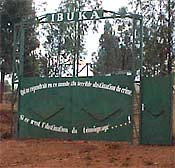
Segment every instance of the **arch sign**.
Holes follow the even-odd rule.
[[[76,21],[74,22],[85,20],[93,20],[97,19],[104,18],[104,12],[102,11],[80,11],[82,12],[77,12],[61,13],[57,13],[47,14],[45,20],[45,21],[50,22],[65,22]]]
[[[67,22],[75,22],[89,20],[109,19],[112,18],[129,18],[139,20],[141,21],[142,20],[142,16],[137,14],[120,14],[115,12],[103,10],[95,10],[91,11],[82,11],[70,12],[64,13],[60,12],[56,13],[49,13],[45,15],[38,17],[37,20],[41,23],[50,23]]]

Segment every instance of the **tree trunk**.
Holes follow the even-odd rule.
[[[4,87],[5,73],[1,72],[1,76],[0,89],[0,103],[4,102],[3,101]]]

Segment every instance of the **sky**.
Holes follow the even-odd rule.
[[[102,0],[102,4],[104,9],[109,10],[116,11],[122,6],[127,6],[128,2],[128,0]],[[55,8],[56,10],[61,0],[34,0],[36,6],[46,1],[47,2],[47,6],[45,6],[47,9],[47,11],[43,13],[54,12]],[[39,12],[38,14],[40,14]]]

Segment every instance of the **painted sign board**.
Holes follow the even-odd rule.
[[[81,11],[65,12],[49,13],[43,16],[40,16],[38,19],[40,23],[51,23],[68,22],[74,22],[90,20],[108,19],[113,18],[123,18],[127,17],[128,18],[132,18],[141,19],[141,17],[140,15],[132,14],[122,14],[109,11],[101,10],[93,10],[91,11]]]
[[[132,141],[132,84],[131,76],[102,76],[104,77],[68,78],[26,78],[21,80],[19,112],[18,137],[21,138],[47,138],[76,139],[102,140],[121,141]]]
[[[64,22],[77,21],[88,20],[92,20],[99,19],[103,17],[103,13],[105,13],[101,10],[95,10],[93,11],[84,11],[76,12],[60,13],[59,12],[57,13],[47,14],[46,17],[46,21],[49,22]]]

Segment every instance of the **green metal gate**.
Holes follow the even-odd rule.
[[[116,75],[114,76],[109,76],[78,78],[27,78],[21,79],[20,84],[19,116],[18,125],[18,138],[50,138],[95,140],[132,141],[132,100],[133,84],[132,76],[122,75]]]
[[[142,58],[143,54],[142,50],[143,46],[143,18],[141,15],[128,13],[117,13],[113,11],[100,10],[84,11],[76,11],[71,12],[71,20],[69,13],[49,13],[39,17],[26,19],[14,26],[14,32],[13,65],[12,69],[13,73],[12,78],[12,112],[13,110],[16,97],[15,87],[18,86],[18,100],[18,121],[17,134],[18,138],[39,138],[46,137],[50,138],[75,139],[115,140],[122,141],[132,141],[133,97],[133,87],[137,58],[139,58],[140,69],[142,66]],[[72,56],[65,68],[63,66],[65,62],[60,61],[61,50],[59,49],[58,55],[45,55],[47,64],[45,68],[47,73],[43,75],[41,71],[38,75],[45,78],[34,77],[32,78],[27,78],[27,74],[24,73],[25,51],[25,33],[31,25],[45,24],[56,24],[74,22],[75,39],[79,39],[79,33],[80,29],[79,22],[99,20],[103,19],[115,19],[116,21],[120,19],[126,19],[131,23],[132,29],[131,45],[128,49],[130,59],[126,60],[131,63],[126,70],[124,66],[115,71],[112,70],[109,74],[115,74],[112,76],[96,76],[85,78],[79,78],[79,73],[83,69],[79,69],[80,52],[76,50],[80,47],[80,43],[75,41],[73,45],[76,49],[70,53],[66,53]],[[63,74],[70,68],[71,69],[72,78],[62,78]],[[53,60],[52,56],[57,56],[56,63],[49,63]],[[125,73],[133,74],[129,76],[123,74],[127,74]],[[121,70],[124,70],[121,75],[115,75],[117,74],[121,74]],[[140,53],[135,53],[137,49]],[[57,43],[61,44],[61,40]]]
[[[171,76],[157,76],[155,77],[145,77],[141,82],[141,102],[140,133],[140,144],[172,144],[172,112],[172,103],[171,105],[172,97],[172,91]]]

